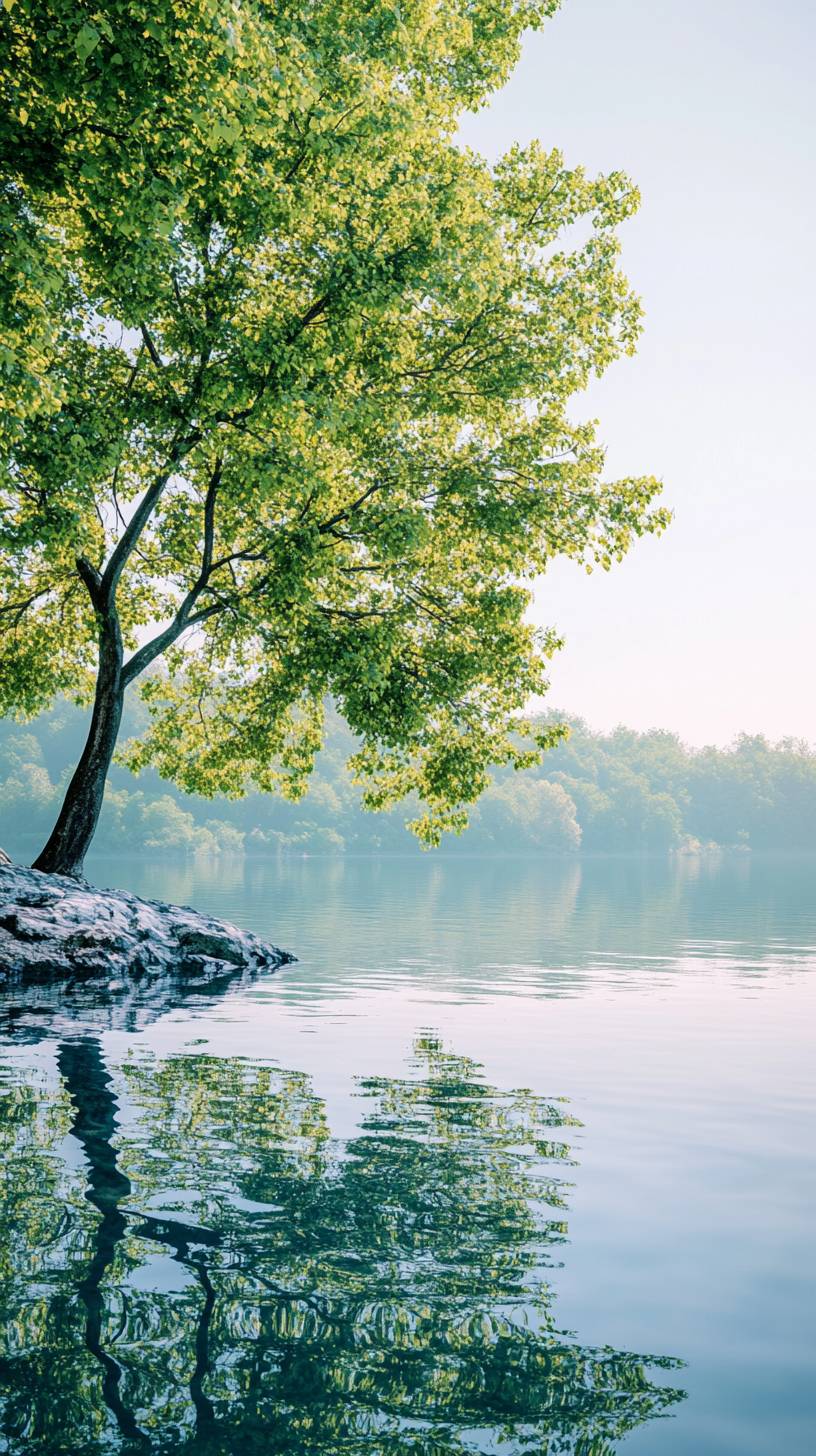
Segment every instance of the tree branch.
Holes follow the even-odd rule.
[[[122,677],[125,687],[137,677],[187,630],[202,623],[210,617],[225,609],[225,603],[218,602],[181,621],[179,612],[168,626],[151,641],[138,649],[123,667]]]
[[[318,528],[320,535],[328,532],[335,526],[359,509],[368,498],[383,486],[384,482],[379,481],[374,483],[360,496],[352,503],[321,524]]]
[[[123,570],[168,482],[183,459],[203,437],[199,430],[193,430],[190,434],[174,443],[166,466],[144,494],[114,550],[102,575],[100,586],[101,599],[105,602],[112,600]]]
[[[146,324],[141,322],[140,329],[144,343],[155,366],[160,369],[164,369],[164,364],[154,342]]]
[[[15,629],[26,612],[34,603],[51,592],[54,588],[53,582],[33,593],[28,597],[19,601],[8,602],[0,606],[0,615],[15,614]]]
[[[222,608],[220,602],[190,617],[192,610],[205,587],[212,572],[215,534],[215,505],[222,474],[223,460],[219,457],[209,481],[204,502],[204,535],[200,570],[196,580],[189,589],[169,625],[153,639],[137,650],[125,665],[123,671],[123,679],[126,685],[135,678],[188,628],[199,623]]]
[[[98,570],[85,557],[77,557],[76,562],[77,572],[87,590],[93,606],[98,611],[102,606],[102,578]]]
[[[250,404],[232,414],[217,417],[218,422],[234,426],[240,426],[250,417],[267,389],[275,374],[275,359],[269,361],[269,363],[259,384],[255,397]],[[287,332],[282,341],[284,345],[291,345],[303,331],[326,310],[332,297],[332,290],[328,290],[307,309],[305,313]]]

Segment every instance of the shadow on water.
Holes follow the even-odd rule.
[[[166,1013],[182,1007],[193,1010],[211,1005],[214,999],[268,979],[277,972],[225,966],[222,962],[216,972],[167,971],[126,981],[83,977],[70,980],[61,973],[28,986],[0,985],[0,1038],[16,1043],[36,1042],[47,1037],[71,1032],[78,1025],[88,1030],[138,1032]]]
[[[111,1072],[92,1033],[60,1040],[56,1091],[8,1075],[1,1089],[3,1328],[0,1356],[0,1442],[11,1453],[195,1452],[207,1456],[262,1452],[363,1456],[452,1456],[456,1453],[567,1453],[608,1456],[630,1430],[669,1411],[683,1393],[660,1382],[679,1362],[580,1344],[557,1326],[547,1273],[564,1242],[570,1131],[577,1125],[563,1102],[489,1086],[476,1063],[447,1051],[431,1034],[416,1042],[409,1076],[358,1081],[359,1129],[345,1142],[331,1137],[325,1105],[302,1072],[191,1052],[161,1060],[139,1049]]]

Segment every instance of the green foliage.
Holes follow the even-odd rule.
[[[773,746],[761,737],[741,736],[730,749],[688,750],[674,734],[657,731],[639,734],[621,728],[607,735],[593,733],[579,720],[572,720],[568,740],[551,749],[543,764],[518,774],[508,769],[498,774],[472,811],[469,829],[456,846],[464,853],[643,853],[690,852],[709,845],[779,851],[816,851],[816,751],[790,739]],[[353,784],[346,767],[357,745],[335,710],[326,710],[326,734],[306,795],[295,803],[251,793],[240,802],[211,801],[168,790],[150,770],[136,783],[123,767],[114,767],[99,828],[98,845],[104,851],[166,853],[176,858],[190,854],[302,852],[315,853],[405,851],[404,816],[417,812],[414,804],[374,817],[364,811],[360,786]],[[85,721],[78,709],[63,703],[25,728],[0,723],[0,844],[22,859],[35,850],[53,819],[67,775],[80,750]],[[136,701],[125,716],[125,734],[139,734],[146,712]],[[546,732],[547,720],[535,726]]]
[[[553,13],[557,0],[454,0],[444,5],[329,0],[317,7],[206,0],[125,1],[87,12],[64,0],[6,0],[0,15],[0,53],[7,107],[0,126],[4,267],[0,526],[0,712],[35,714],[60,691],[85,702],[92,690],[100,612],[121,619],[129,681],[165,652],[170,672],[146,683],[152,722],[130,757],[195,794],[241,796],[249,787],[301,795],[322,738],[322,703],[329,693],[360,743],[354,766],[372,808],[417,799],[416,829],[428,843],[466,823],[466,808],[487,786],[490,766],[528,763],[517,742],[518,711],[546,687],[545,664],[559,642],[525,622],[530,580],[560,554],[607,568],[639,534],[665,525],[652,478],[603,482],[603,455],[591,426],[570,419],[570,398],[636,342],[641,311],[618,267],[618,227],[637,207],[637,192],[621,172],[592,178],[536,144],[514,148],[494,167],[454,142],[457,118],[507,78],[523,31]]]
[[[816,751],[805,742],[788,739],[772,744],[762,736],[740,735],[729,749],[707,748],[692,751],[673,733],[657,730],[641,734],[620,727],[609,735],[594,734],[579,720],[572,724],[569,739],[555,750],[546,763],[547,778],[561,784],[575,804],[585,850],[602,852],[688,850],[717,846],[777,851],[816,850]]]

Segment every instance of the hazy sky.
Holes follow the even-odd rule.
[[[575,414],[599,417],[611,474],[659,474],[676,520],[663,538],[641,542],[614,572],[586,577],[577,567],[559,563],[538,586],[535,616],[560,628],[568,643],[553,666],[550,704],[583,714],[594,726],[672,727],[693,743],[728,741],[738,730],[816,739],[816,675],[812,633],[816,622],[814,408],[816,340],[816,5],[804,0],[564,0],[561,12],[525,44],[522,62],[504,93],[462,129],[466,139],[490,157],[534,135],[590,169],[624,168],[644,194],[641,212],[623,231],[624,265],[646,306],[646,328],[636,359],[621,362],[575,406]]]

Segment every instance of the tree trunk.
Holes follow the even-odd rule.
[[[81,878],[86,854],[94,834],[102,804],[106,780],[116,743],[122,715],[124,692],[122,638],[115,609],[111,609],[100,621],[99,664],[92,717],[86,744],[70,782],[55,826],[44,848],[33,864],[33,869]]]

